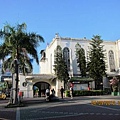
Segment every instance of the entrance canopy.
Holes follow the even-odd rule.
[[[71,77],[70,81],[68,82],[77,83],[81,83],[79,84],[88,83],[94,81],[92,78],[86,77]]]
[[[20,74],[19,76],[20,82],[19,80],[19,85],[20,91],[24,92],[24,97],[34,97],[34,95],[38,97],[39,96],[41,96],[45,94],[46,87],[47,88],[54,88],[52,87],[57,88],[55,87],[56,83],[56,76],[48,74],[29,74],[25,76],[22,74]]]
[[[47,80],[52,82],[52,81],[56,79],[56,76],[55,75],[47,74],[29,74],[31,75],[27,75],[26,78],[27,81],[32,80],[34,82],[39,81],[37,80],[42,81],[46,81]]]

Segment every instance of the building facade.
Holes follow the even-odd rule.
[[[60,45],[63,51],[63,55],[65,58],[67,65],[69,69],[69,76],[71,77],[75,76],[79,76],[80,75],[80,71],[77,64],[76,56],[75,47],[77,43],[83,48],[85,52],[86,60],[87,62],[87,57],[90,46],[90,44],[91,40],[84,38],[80,39],[64,37],[60,37],[59,34],[56,34],[52,41],[46,48],[46,49],[41,51],[40,69],[40,73],[43,74],[55,74],[54,71],[54,56],[55,50],[58,44],[59,45]],[[117,41],[103,41],[103,43],[102,43],[104,47],[102,48],[106,51],[104,53],[106,60],[105,58],[106,66],[106,72],[108,76],[112,76],[117,75],[119,74],[120,62],[120,40],[115,40]],[[108,86],[107,78],[103,78],[103,86],[106,87]],[[94,88],[94,85],[93,86]]]
[[[50,89],[54,88],[56,92],[56,96],[60,96],[60,90],[61,86],[64,86],[64,82],[62,82],[56,78],[54,70],[54,55],[57,45],[60,45],[63,51],[63,55],[66,61],[67,65],[67,66],[69,69],[69,76],[72,77],[76,76],[76,77],[80,75],[80,71],[78,67],[76,58],[75,47],[77,43],[83,48],[85,52],[86,60],[87,62],[87,57],[90,46],[90,44],[91,40],[85,38],[79,39],[74,38],[60,37],[57,33],[51,42],[45,49],[46,50],[41,50],[40,67],[40,73],[38,74],[29,74],[26,76],[21,75],[23,74],[19,74],[19,91],[23,92],[24,93],[24,97],[31,97],[40,96],[40,97],[45,95],[45,90],[49,87]],[[103,43],[104,47],[102,48],[106,51],[104,52],[106,59],[105,58],[106,65],[106,71],[107,75],[111,77],[112,76],[119,75],[120,69],[120,40],[115,40],[117,41],[103,41]],[[74,87],[75,90],[87,89],[88,86],[87,85],[83,83],[84,84],[75,84]],[[103,78],[103,87],[109,87],[108,80],[108,78]],[[11,81],[13,85],[13,91],[15,88],[15,80],[14,76],[12,81],[11,79]],[[94,87],[94,81],[89,80],[91,81],[90,85],[93,89]]]
[[[42,54],[40,62],[40,73],[42,74],[46,73],[47,74],[54,74],[53,66],[54,64],[54,52],[58,44],[59,45],[63,48],[62,49],[64,54],[69,55],[65,57],[67,57],[70,65],[70,69],[69,74],[73,76],[80,73],[79,68],[78,70],[77,64],[75,52],[75,46],[78,42],[80,44],[83,49],[84,49],[86,58],[87,58],[88,50],[89,52],[90,42],[92,40],[89,40],[85,38],[81,39],[70,38],[66,38],[60,37],[57,33],[55,37],[52,41],[47,47],[45,50],[43,50],[41,54]],[[104,45],[103,49],[105,50],[104,54],[105,54],[106,59],[105,59],[107,71],[106,71],[108,74],[113,73],[118,70],[119,70],[120,66],[120,40],[116,40],[118,41],[103,41],[103,45]],[[87,62],[87,59],[86,60]]]

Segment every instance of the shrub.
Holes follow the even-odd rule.
[[[103,95],[104,93],[104,91],[102,90],[76,90],[73,92],[73,96],[91,96],[94,95],[92,96],[97,95]],[[65,93],[67,97],[70,97],[70,91],[68,90],[66,90]]]

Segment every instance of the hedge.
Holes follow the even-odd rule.
[[[100,95],[104,95],[106,93],[102,90],[76,90],[73,92],[73,96],[89,96]],[[65,92],[66,97],[70,97],[70,92],[71,91],[67,90]]]

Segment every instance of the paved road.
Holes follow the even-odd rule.
[[[0,99],[0,120],[16,120],[16,108],[10,108],[8,109],[4,107],[8,104],[9,101],[9,98],[8,98],[5,100]]]
[[[7,109],[2,106],[0,108],[0,116],[1,119],[6,118],[4,119],[15,120],[66,120],[64,119],[73,120],[81,120],[79,119],[86,120],[99,120],[103,119],[108,120],[120,120],[120,106],[119,102],[120,98],[119,96],[93,96],[87,97],[77,97],[73,99],[67,98],[58,102],[49,102],[45,103],[44,100],[39,100],[37,99],[32,102],[34,100],[27,100],[27,99],[25,100],[29,102],[28,103],[26,107],[16,108],[11,108]],[[1,114],[1,113],[5,113],[3,114]],[[92,105],[91,103],[92,101]],[[34,104],[35,103],[37,104]]]
[[[116,105],[92,105],[91,103],[91,99],[96,101],[97,100],[103,101],[103,99],[99,98],[101,99],[94,98],[88,99],[86,97],[79,100],[78,99],[74,100],[67,100],[63,102],[52,103],[44,104],[40,105],[42,106],[32,106],[26,110],[22,109],[20,111],[20,115],[22,120],[29,120],[31,118],[37,120],[43,119],[48,120],[66,120],[64,119],[73,120],[81,120],[79,119],[85,120],[89,119],[94,120],[99,120],[103,118],[106,120],[119,120],[120,118],[120,106],[118,105],[117,104],[118,100],[114,99],[105,98],[104,100],[111,101],[116,101]]]

